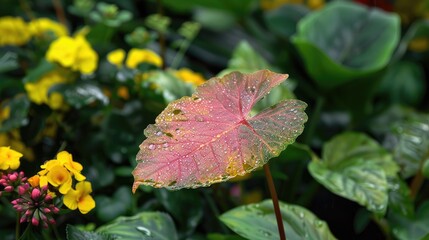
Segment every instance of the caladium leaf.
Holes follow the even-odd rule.
[[[304,111],[307,105],[302,101],[291,99],[283,101],[265,110],[254,116],[250,114],[252,107],[274,87],[278,85],[287,78],[288,74],[279,74],[266,70],[262,70],[249,74],[244,74],[237,72],[230,73],[222,78],[213,78],[197,88],[195,93],[190,97],[184,97],[169,104],[166,108],[156,119],[154,124],[147,127],[144,133],[147,138],[140,146],[140,150],[137,156],[138,164],[133,173],[135,179],[133,187],[134,192],[140,184],[172,189],[200,187],[227,180],[236,176],[245,174],[263,165],[272,157],[277,156],[302,133],[307,117]]]

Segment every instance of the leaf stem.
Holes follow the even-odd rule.
[[[276,217],[279,234],[281,240],[286,240],[285,230],[284,229],[283,222],[280,210],[279,203],[273,180],[268,163],[263,166],[266,178],[273,204]]]
[[[62,25],[67,26],[67,21],[65,15],[64,10],[63,8],[60,0],[52,0],[53,5],[56,13],[56,15],[61,24],[64,24]]]
[[[419,170],[415,176],[414,177],[411,183],[410,188],[410,195],[412,199],[416,199],[415,198],[422,185],[424,181],[424,177],[420,168]]]
[[[376,216],[373,216],[372,218],[375,223],[377,224],[384,235],[386,240],[392,240],[392,236],[390,232],[390,228],[388,223],[386,219],[385,218],[381,218],[381,219]]]

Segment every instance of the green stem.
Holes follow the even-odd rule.
[[[58,17],[59,22],[65,26],[67,26],[67,21],[65,15],[64,10],[63,8],[60,0],[52,0],[53,5],[56,13],[57,19]]]
[[[372,218],[375,223],[377,224],[384,235],[386,240],[392,240],[392,237],[390,232],[390,228],[388,223],[386,219],[385,218],[381,218],[381,219],[375,216],[372,217]]]
[[[269,168],[268,163],[264,165],[264,170],[266,178],[273,204],[276,217],[279,234],[281,240],[286,240],[286,236],[283,224],[283,222],[280,210],[279,203],[272,176]]]
[[[189,47],[191,42],[190,40],[186,39],[180,45],[179,51],[178,52],[175,56],[171,66],[172,69],[177,69],[177,66],[178,68],[180,62],[181,62],[183,58],[185,53]]]
[[[410,188],[410,195],[412,199],[416,199],[415,198],[421,187],[424,181],[424,177],[420,168],[419,170],[415,176],[414,177],[411,183]]]
[[[159,31],[158,32],[159,40],[160,52],[160,56],[162,60],[162,69],[166,70],[166,42],[165,37],[163,32]],[[164,10],[163,12],[163,7],[162,0],[157,0],[158,10],[158,14],[161,16],[163,16]]]
[[[18,240],[20,237],[20,220],[21,216],[20,212],[17,212],[17,216],[15,230],[15,239]]]

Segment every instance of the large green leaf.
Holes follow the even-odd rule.
[[[389,215],[389,222],[392,227],[392,231],[396,238],[400,240],[417,240],[421,239],[429,234],[429,202],[424,202],[417,210],[415,216],[409,217],[405,217],[402,215],[393,213]]]
[[[66,236],[67,240],[89,240],[87,239],[94,240],[113,240],[116,238],[111,235],[107,234],[97,233],[92,231],[88,231],[80,229],[79,228],[72,225],[67,225],[66,230]]]
[[[114,194],[110,197],[101,195],[95,198],[97,206],[96,211],[98,218],[103,221],[110,221],[119,216],[125,214],[128,208],[130,207],[132,199],[131,193],[126,186],[121,186],[123,187],[118,188]]]
[[[298,29],[292,40],[303,60],[306,69],[309,75],[317,82],[320,87],[327,89],[338,86],[350,81],[368,76],[380,70],[387,65],[399,40],[400,32],[399,17],[394,14],[389,14],[375,8],[369,9],[361,5],[349,2],[339,1],[334,1],[321,10],[305,16],[298,24]]]
[[[150,240],[154,239],[161,240],[174,240],[178,239],[176,229],[172,220],[169,215],[159,212],[143,212],[134,216],[128,217],[120,217],[111,223],[106,225],[104,225],[97,229],[96,233],[102,233],[112,235],[119,239],[136,240]]]
[[[248,239],[255,240],[268,240],[272,239],[278,240],[279,238],[278,230],[272,200],[266,200],[260,203],[245,205],[235,208],[221,215],[219,219],[235,232],[240,235]],[[280,208],[287,239],[318,239],[322,240],[336,239],[331,233],[327,224],[323,221],[317,218],[313,213],[306,209],[297,205],[287,204],[280,202]]]
[[[425,76],[423,68],[419,65],[413,62],[409,61],[400,61],[390,65],[383,79],[380,88],[380,93],[382,94],[383,98],[389,100],[390,103],[399,104],[417,105],[422,100],[425,93],[425,87],[426,83],[425,80]]]
[[[295,4],[286,4],[278,8],[267,12],[264,15],[265,22],[270,31],[282,37],[287,38],[291,37],[296,32],[296,28],[297,24],[306,14],[311,11],[303,5]]]
[[[370,211],[383,215],[385,213],[388,203],[388,190],[389,190],[387,178],[395,176],[398,168],[393,160],[391,155],[376,142],[364,134],[348,132],[337,136],[333,139],[325,144],[323,148],[323,161],[317,160],[313,160],[309,165],[309,170],[312,176],[320,183],[334,193],[363,205]]]
[[[390,191],[389,192],[389,210],[407,217],[414,215],[414,204],[410,194],[410,190],[406,182],[399,177],[389,177],[388,182]]]

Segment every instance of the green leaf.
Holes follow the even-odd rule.
[[[156,91],[161,92],[166,102],[170,102],[174,100],[178,99],[184,96],[190,96],[193,92],[195,87],[192,85],[184,82],[179,79],[171,72],[158,71],[158,72],[150,77],[150,78],[143,82],[143,84],[152,84],[156,87]]]
[[[72,225],[68,224],[66,228],[66,236],[67,240],[113,240],[115,239],[112,235],[108,234],[103,234],[90,231],[86,231]]]
[[[197,0],[183,0],[179,1],[173,0],[164,0],[163,3],[165,6],[179,12],[186,12],[191,11],[198,7],[203,7],[211,9],[218,9],[235,15],[240,16],[247,14],[254,8],[257,1],[253,0],[203,0],[205,1]]]
[[[410,42],[415,39],[422,37],[427,37],[429,34],[429,20],[425,19],[421,19],[423,20],[418,20],[413,23],[404,36],[401,40],[399,44],[393,57],[393,60],[399,60],[405,53],[407,49]]]
[[[265,22],[269,30],[274,33],[282,37],[287,38],[291,37],[296,31],[296,27],[298,23],[304,16],[310,12],[308,8],[303,5],[295,4],[286,4],[278,8],[267,12],[266,12],[264,16]]]
[[[211,233],[207,235],[207,240],[244,240],[246,239],[242,237],[237,235],[225,235],[217,233]]]
[[[56,65],[56,64],[49,62],[43,59],[44,60],[41,60],[37,67],[29,71],[25,77],[23,78],[24,83],[36,82],[38,80],[44,75],[55,69]]]
[[[120,217],[111,223],[106,225],[101,226],[96,232],[103,233],[115,236],[116,238],[134,240],[132,239],[141,240],[149,239],[166,240],[177,240],[178,238],[174,224],[170,216],[164,213],[156,212],[143,212],[131,217]]]
[[[425,202],[417,209],[415,217],[405,217],[399,214],[394,213],[390,214],[388,220],[392,227],[392,231],[396,238],[400,240],[421,239],[429,234],[429,202]]]
[[[268,240],[272,239],[278,240],[279,238],[278,230],[272,200],[266,200],[260,203],[245,205],[235,208],[221,215],[219,219],[235,232],[245,238],[253,240]],[[336,239],[330,231],[328,226],[325,221],[320,220],[310,211],[302,207],[295,205],[287,204],[280,202],[280,209],[286,234],[288,239],[322,239],[320,240]]]
[[[305,16],[298,24],[298,29],[296,34],[292,37],[292,41],[301,56],[305,67],[308,73],[317,83],[321,88],[328,89],[336,87],[353,80],[370,76],[383,68],[387,65],[400,38],[400,22],[399,17],[395,14],[390,14],[375,8],[369,9],[359,4],[342,1],[334,1],[325,6],[322,10],[314,12]]]
[[[100,195],[95,197],[97,207],[96,212],[99,219],[103,221],[109,221],[123,214],[127,211],[131,204],[132,199],[131,192],[128,187],[124,186],[118,188],[115,193],[111,196],[104,196]]]
[[[203,202],[201,201],[201,197],[196,190],[183,189],[179,191],[171,191],[164,189],[158,189],[154,192],[157,198],[168,212],[182,225],[179,226],[186,230],[187,234],[191,234],[195,229],[201,220],[203,216]],[[191,205],[193,207],[186,207]]]
[[[333,139],[324,145],[322,155],[323,161],[313,160],[309,165],[309,170],[311,174],[317,181],[336,194],[356,202],[364,206],[370,211],[383,215],[386,210],[388,202],[388,186],[387,177],[395,176],[398,170],[397,166],[393,160],[391,155],[376,142],[364,134],[348,132],[337,136]]]
[[[419,65],[413,62],[409,61],[400,61],[389,66],[389,67],[381,83],[380,90],[381,95],[382,93],[383,99],[389,100],[389,103],[397,104],[416,105],[421,102],[425,93],[426,85],[424,72],[423,68]]]
[[[7,51],[1,51],[2,53],[0,59],[0,73],[18,69],[19,67],[19,65],[17,59],[17,55],[15,52]]]
[[[258,70],[265,69],[271,69],[267,61],[261,56],[251,47],[249,43],[245,41],[241,41],[234,51],[231,58],[228,63],[228,68],[219,73],[218,76],[219,77],[223,76],[231,72],[235,71],[239,71],[245,73],[250,73]]]
[[[24,94],[20,94],[9,100],[2,101],[0,109],[10,108],[10,116],[6,119],[2,121],[0,119],[0,132],[6,132],[12,129],[18,128],[28,124],[28,119],[27,117],[30,105],[28,98]]]
[[[401,175],[405,178],[415,175],[422,165],[429,160],[429,115],[425,114],[410,113],[405,119],[396,124],[396,131],[394,137],[396,143],[393,150],[394,159],[401,168]]]
[[[410,189],[405,181],[398,177],[388,177],[389,191],[389,211],[392,211],[406,217],[414,215],[414,203],[411,197],[410,193]]]
[[[93,83],[83,82],[79,82],[71,84],[60,84],[53,86],[49,91],[49,95],[53,92],[58,92],[62,93],[66,102],[72,106],[79,109],[96,101],[98,101],[105,105],[108,104],[109,100],[104,94],[99,86]]]

